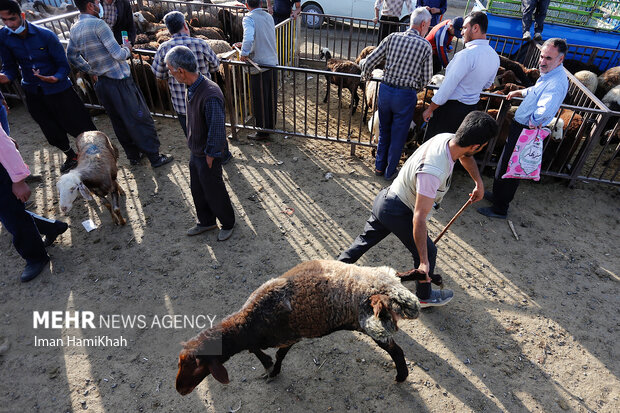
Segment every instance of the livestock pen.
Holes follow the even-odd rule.
[[[319,58],[321,49],[328,47],[334,58],[354,60],[364,47],[377,44],[378,28],[371,20],[346,17],[302,13],[297,20],[289,19],[275,27],[280,65],[271,67],[277,74],[277,104],[274,127],[268,131],[285,135],[348,144],[353,154],[357,146],[376,147],[363,115],[368,109],[364,98],[356,111],[352,112],[349,107],[352,97],[346,89],[339,97],[336,88],[325,83],[326,75],[333,75]],[[612,128],[617,135],[618,115],[613,113],[569,73],[570,92],[558,115],[569,116],[568,123],[578,125],[562,142],[545,141],[543,175],[568,179],[571,186],[577,179],[619,184],[620,159],[616,156],[619,149],[611,138],[605,141],[602,133]],[[229,114],[227,125],[231,128],[232,136],[237,138],[238,130],[255,130],[249,86],[248,65],[235,60],[223,59],[221,68],[223,89]],[[187,13],[188,18],[205,19],[212,15],[226,31],[230,42],[241,40],[240,21],[247,10],[241,7],[169,0],[159,1],[136,0],[132,4],[135,10],[150,10],[159,21],[167,11],[177,10]],[[167,88],[159,85],[152,73],[149,64],[155,52],[136,48],[131,59],[132,75],[143,92],[148,105],[154,116],[175,117]],[[527,45],[523,39],[489,34],[490,45],[501,55],[517,58],[528,68],[536,67],[540,51],[535,47]],[[617,50],[570,45],[567,58],[584,60],[588,63],[617,65],[619,55]],[[492,112],[501,125],[509,115],[509,103],[496,94],[483,92],[480,109]],[[56,32],[63,43],[68,41],[68,30],[80,13],[74,12],[36,22]],[[100,107],[87,76],[71,74],[78,92],[89,108]],[[479,161],[481,170],[495,166],[499,146],[494,139]],[[322,18],[322,24],[313,30],[302,23],[308,18]],[[19,87],[14,85],[6,91],[8,96],[21,98]],[[338,74],[338,80],[359,79],[359,74]],[[463,48],[462,40],[458,40],[451,53],[455,53]],[[435,86],[427,86],[426,94],[433,90]],[[326,92],[328,99],[323,104],[322,97]],[[407,25],[396,22],[403,30]],[[409,142],[409,149],[415,146],[415,142]]]

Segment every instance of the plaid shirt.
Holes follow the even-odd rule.
[[[119,46],[114,37],[111,29],[102,19],[86,14],[81,14],[79,20],[71,27],[69,43],[67,49],[67,56],[70,63],[78,70],[94,75],[117,79],[123,79],[130,76],[130,67],[126,60],[132,55],[128,48]]]
[[[385,65],[383,82],[396,86],[412,88],[419,91],[428,84],[432,75],[432,48],[429,42],[421,36],[417,30],[409,28],[406,32],[393,33],[385,38],[361,66],[362,72],[362,80],[368,79],[376,65],[385,59]]]
[[[111,4],[107,4],[106,0],[101,0],[101,4],[103,8],[104,13],[103,19],[112,29],[115,24],[117,20],[117,16],[118,14],[116,6],[116,0],[114,0]]]
[[[381,16],[387,16],[400,17],[404,2],[407,6],[408,11],[410,14],[413,10],[412,4],[412,0],[376,0],[374,5],[375,9],[381,10]]]
[[[211,80],[210,72],[217,72],[220,63],[219,60],[207,42],[201,39],[191,37],[183,33],[175,33],[171,39],[161,44],[157,51],[152,64],[152,69],[156,77],[160,79],[168,79],[169,88],[174,109],[179,114],[186,114],[185,93],[186,87],[175,80],[174,77],[169,75],[164,59],[169,50],[176,46],[186,46],[194,53],[198,61],[198,71]]]

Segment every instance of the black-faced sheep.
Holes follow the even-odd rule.
[[[105,134],[99,131],[89,131],[81,134],[75,139],[78,152],[78,166],[60,178],[56,184],[60,195],[60,206],[62,213],[66,214],[71,208],[73,202],[79,194],[88,199],[92,199],[91,192],[100,197],[105,206],[109,210],[116,225],[125,225],[126,221],[120,213],[119,198],[124,192],[116,180],[117,176],[117,170],[118,150]],[[111,195],[112,205],[106,198],[107,194]]]
[[[325,104],[328,99],[330,87],[330,83],[338,86],[338,96],[341,100],[343,87],[349,90],[351,94],[351,112],[354,113],[359,102],[359,97],[357,93],[357,88],[361,86],[360,77],[347,77],[335,75],[330,75],[326,74],[327,86],[325,97],[323,101]],[[322,48],[320,54],[320,59],[326,59],[326,70],[336,73],[343,73],[361,75],[361,70],[357,64],[351,61],[342,59],[335,59],[331,57],[331,51],[327,48]]]
[[[402,349],[394,342],[392,335],[397,329],[398,318],[414,319],[418,316],[419,302],[415,295],[402,285],[394,270],[387,267],[374,268],[342,263],[337,261],[318,260],[302,263],[280,277],[268,281],[252,293],[242,308],[215,326],[205,330],[186,343],[179,356],[179,368],[176,380],[176,390],[183,395],[188,394],[209,374],[222,383],[229,383],[228,374],[223,364],[234,355],[246,350],[256,355],[266,370],[264,378],[273,379],[280,373],[282,361],[292,345],[304,338],[321,337],[340,330],[353,330],[363,332],[371,337],[378,345],[389,353],[396,365],[398,382],[405,381],[408,371]],[[275,364],[261,349],[277,347]]]

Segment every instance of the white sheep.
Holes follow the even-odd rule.
[[[429,83],[430,85],[434,85],[438,87],[440,87],[443,82],[445,78],[445,76],[440,74],[436,74],[432,76],[430,81]]]
[[[598,78],[596,74],[587,70],[583,70],[575,73],[575,77],[589,90],[593,93],[596,91],[598,83]]]
[[[189,394],[209,374],[222,383],[229,383],[228,373],[223,364],[234,355],[245,350],[256,355],[266,370],[265,378],[274,379],[280,372],[282,361],[292,345],[304,338],[321,337],[340,330],[357,330],[369,335],[378,345],[389,353],[396,365],[398,382],[404,381],[408,374],[403,351],[393,340],[392,335],[397,329],[398,318],[413,319],[418,317],[419,301],[413,293],[403,286],[394,269],[386,267],[361,267],[336,261],[316,260],[300,264],[281,276],[266,282],[252,293],[241,309],[213,327],[205,330],[186,343],[179,356],[179,368],[176,380],[176,390],[183,395]],[[262,350],[270,347],[278,347],[275,364]]]
[[[564,120],[561,118],[554,117],[550,123],[546,127],[550,129],[551,133],[550,132],[549,138],[556,142],[560,142],[563,138]]]
[[[99,131],[88,131],[79,135],[76,140],[76,144],[78,151],[78,163],[77,167],[61,177],[56,184],[60,195],[60,204],[61,212],[65,214],[69,212],[75,199],[80,193],[87,201],[92,199],[91,192],[100,197],[112,216],[114,223],[118,225],[125,225],[126,221],[120,213],[119,198],[124,192],[117,182],[117,168],[118,150],[104,133]],[[112,205],[105,197],[111,193]]]
[[[620,85],[617,85],[604,95],[604,96],[601,100],[606,106],[612,110],[620,110]]]

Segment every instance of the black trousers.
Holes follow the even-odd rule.
[[[397,17],[393,16],[384,16],[382,15],[379,20],[380,23],[379,30],[378,44],[386,37],[393,32],[397,32],[401,29],[399,24],[386,24],[382,22],[398,22],[401,20]]]
[[[455,133],[464,119],[468,114],[476,109],[476,105],[467,105],[456,100],[448,100],[446,103],[435,110],[427,126],[427,130],[425,136],[425,142],[439,133]]]
[[[420,260],[413,236],[413,211],[406,206],[396,195],[389,193],[389,188],[384,188],[377,196],[374,201],[371,215],[365,225],[363,233],[356,238],[351,246],[338,257],[339,262],[354,263],[368,250],[392,233],[398,237],[412,255],[415,268],[419,266]],[[437,248],[427,234],[427,249],[430,274],[433,274],[436,262]],[[422,283],[416,282],[416,295],[423,300],[430,295],[430,283]]]
[[[506,143],[503,150],[496,168],[495,176],[493,184],[493,193],[494,203],[492,208],[495,213],[504,215],[507,214],[510,202],[512,201],[520,183],[520,179],[509,178],[504,180],[500,177],[507,172],[508,163],[516,145],[518,139],[523,129],[527,127],[513,120],[509,132]]]
[[[142,93],[131,78],[116,79],[100,76],[94,87],[97,96],[110,118],[114,131],[128,159],[140,159],[140,152],[147,155],[151,162],[158,158],[160,144],[150,112]]]
[[[26,102],[27,108],[30,114],[40,127],[49,144],[56,147],[66,153],[71,147],[67,134],[75,137],[86,131],[97,130],[87,110],[75,91],[71,87],[61,92],[47,95],[45,95],[40,89],[38,93],[25,92]]]
[[[439,58],[436,54],[433,54],[433,74],[436,74],[440,72],[443,68],[443,66],[440,59]]]
[[[51,233],[55,230],[54,225],[54,221],[43,218],[44,217],[33,216],[26,211],[23,202],[16,198],[12,191],[12,182],[9,175],[4,167],[0,164],[0,220],[9,233],[13,236],[13,244],[18,253],[28,262],[35,262],[47,259],[47,253],[40,234],[46,234]]]
[[[275,113],[277,102],[277,72],[272,68],[260,73],[250,75],[250,82],[252,94],[253,108],[257,128],[273,129],[275,122]]]
[[[220,221],[222,229],[230,229],[234,226],[235,220],[234,212],[222,175],[222,168],[221,159],[215,158],[210,169],[204,156],[197,156],[193,154],[190,157],[189,169],[190,171],[190,187],[196,210],[199,224],[203,226],[210,226],[216,224],[216,218]]]

